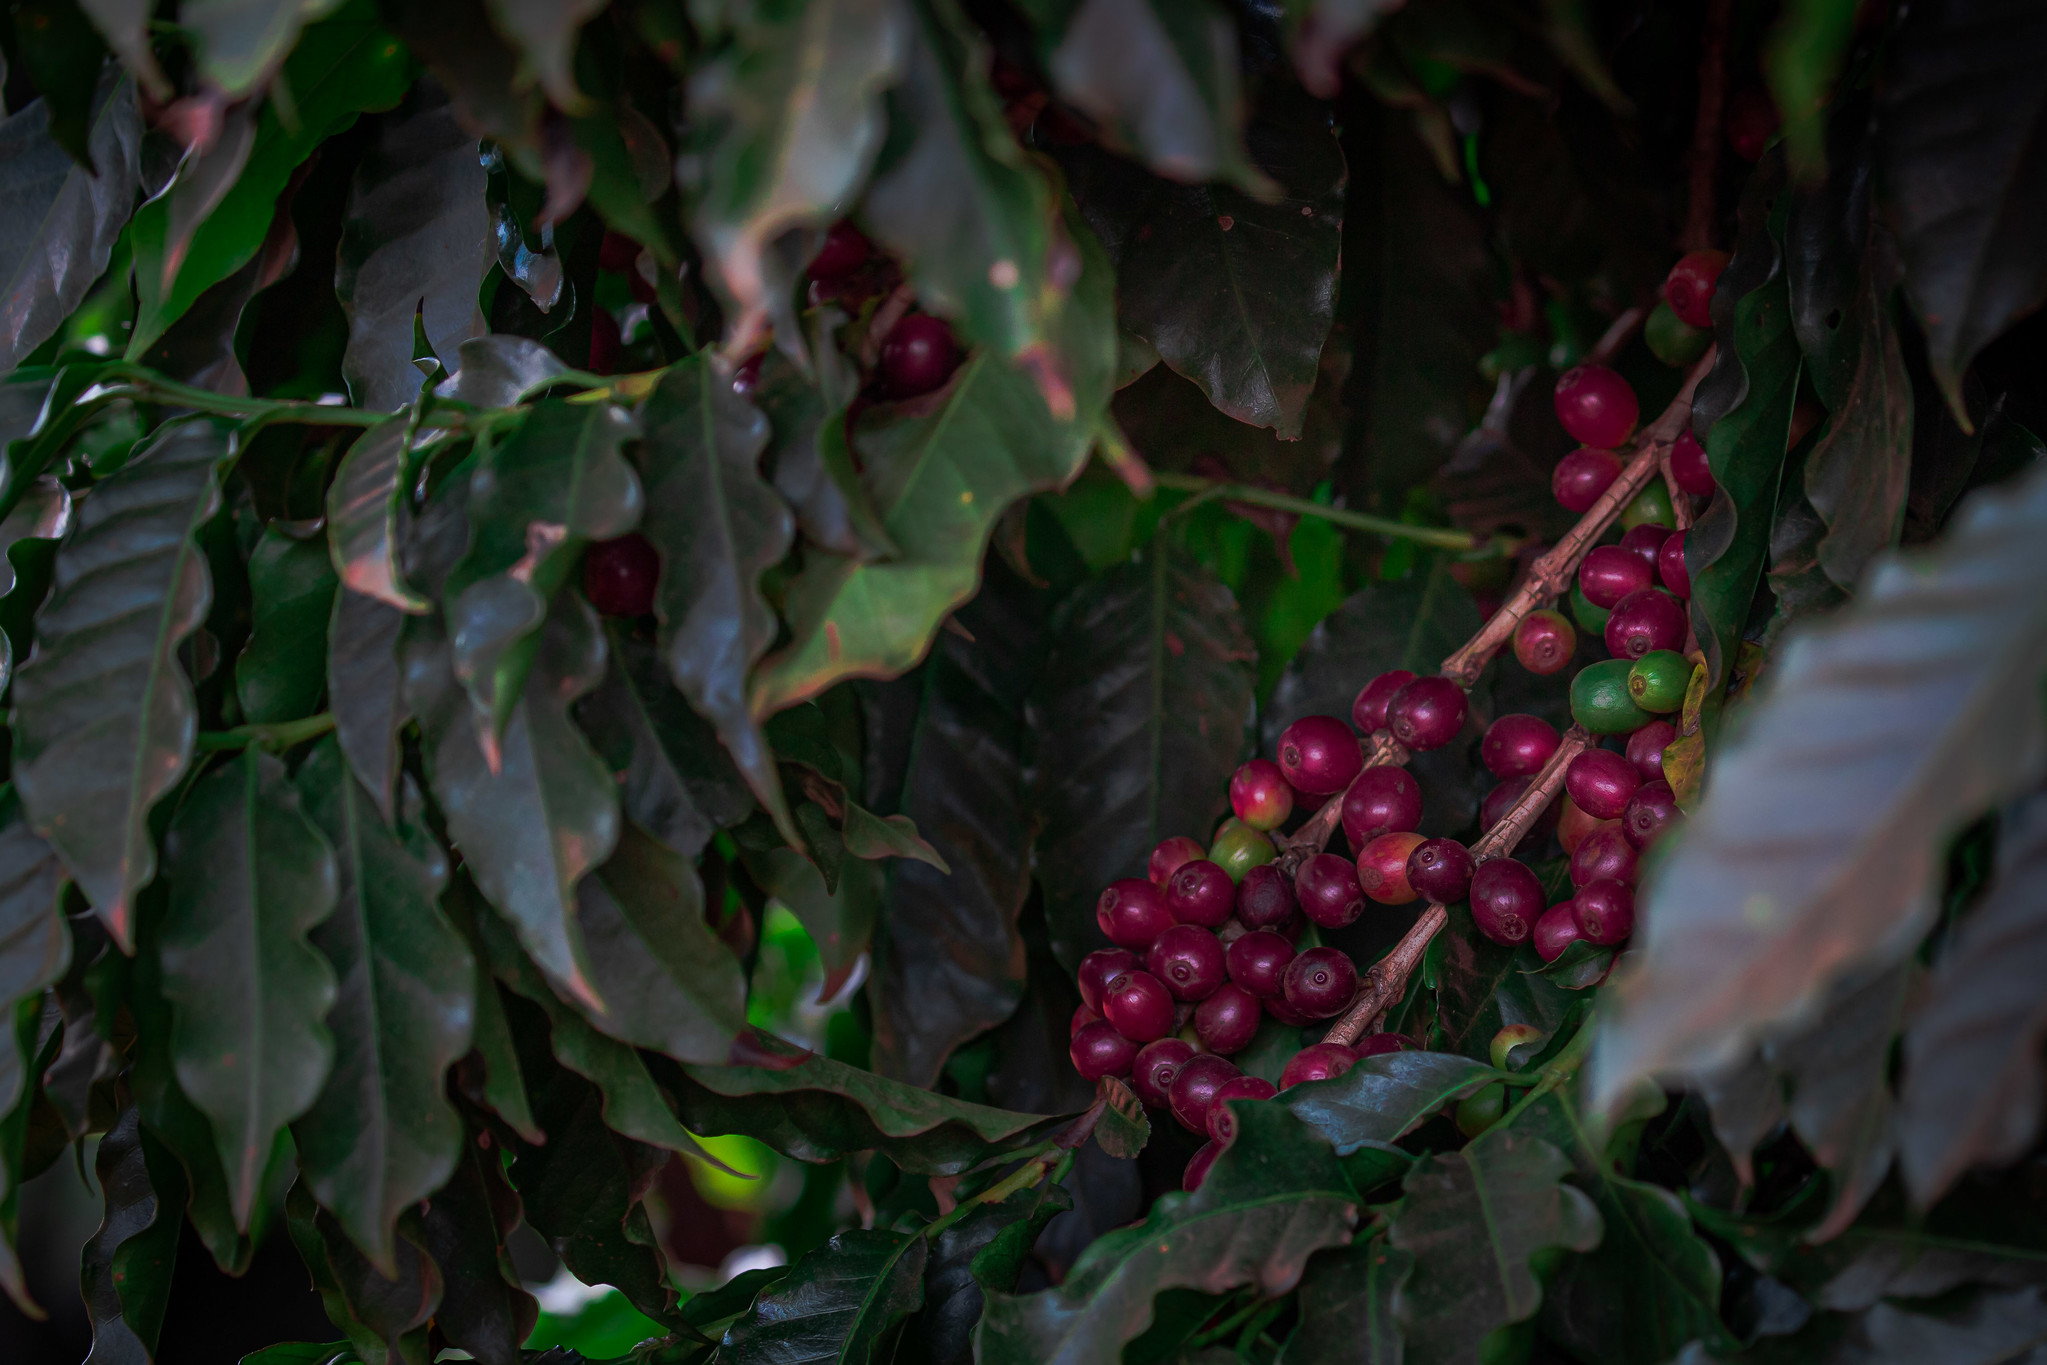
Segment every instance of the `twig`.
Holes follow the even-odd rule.
[[[1151,478],[1160,487],[1241,502],[1319,518],[1341,526],[1394,538],[1401,538],[1450,550],[1471,551],[1488,544],[1470,533],[1448,528],[1418,526],[1378,516],[1325,506],[1307,499],[1246,485],[1225,483],[1193,475],[1154,471]]]
[[[1292,878],[1301,863],[1325,847],[1341,819],[1342,806],[1349,789],[1348,784],[1345,790],[1329,797],[1315,815],[1298,829],[1281,850],[1277,862],[1283,874]],[[1379,730],[1370,737],[1371,751],[1366,755],[1362,771],[1384,766],[1405,766],[1411,755],[1388,731]]]
[[[888,334],[916,302],[916,291],[912,284],[906,281],[897,287],[873,314],[861,343],[861,364],[863,370],[871,370],[878,360],[882,346]]]
[[[1647,310],[1636,305],[1618,315],[1584,358],[1587,363],[1606,364],[1637,334],[1646,322]]]
[[[1676,531],[1687,531],[1693,522],[1693,512],[1689,494],[1682,488],[1674,473],[1673,446],[1660,446],[1659,451],[1659,467],[1672,503]]]
[[[1715,182],[1720,151],[1727,76],[1726,50],[1733,0],[1709,0],[1701,37],[1701,52],[1698,81],[1699,89],[1693,140],[1687,156],[1688,214],[1680,244],[1686,252],[1712,247],[1715,216]]]

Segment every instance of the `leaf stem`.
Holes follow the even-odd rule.
[[[236,750],[255,745],[276,752],[327,733],[335,728],[336,720],[332,712],[323,713],[293,721],[246,725],[219,732],[200,732],[196,738],[196,748],[202,751]]]
[[[1503,1114],[1495,1126],[1505,1126],[1529,1107],[1570,1079],[1580,1067],[1593,1039],[1592,1019],[1588,1016],[1568,1044],[1542,1068],[1541,1078],[1532,1089]]]
[[[1457,551],[1473,551],[1487,546],[1471,533],[1448,528],[1419,526],[1369,514],[1326,506],[1303,498],[1246,485],[1223,482],[1192,475],[1153,470],[1151,478],[1159,487],[1205,495],[1319,518],[1347,528]]]

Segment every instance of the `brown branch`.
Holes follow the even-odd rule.
[[[1667,491],[1672,503],[1676,530],[1680,532],[1688,530],[1694,520],[1690,496],[1682,487],[1675,476],[1673,462],[1673,446],[1660,446],[1659,451],[1659,466]]]
[[[1709,0],[1701,38],[1701,53],[1698,79],[1699,91],[1693,139],[1687,158],[1688,190],[1688,214],[1680,245],[1686,252],[1712,247],[1715,219],[1715,182],[1721,147],[1727,76],[1726,52],[1733,0]]]
[[[1606,365],[1640,331],[1646,322],[1647,310],[1639,306],[1629,308],[1617,316],[1584,358],[1585,363]]]
[[[1342,807],[1349,789],[1348,784],[1344,791],[1331,796],[1310,820],[1301,826],[1281,849],[1277,861],[1281,871],[1290,879],[1306,859],[1323,850],[1341,820]],[[1362,771],[1383,766],[1404,766],[1410,757],[1409,752],[1385,730],[1379,730],[1370,737],[1371,752],[1366,754]]]

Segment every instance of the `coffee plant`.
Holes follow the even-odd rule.
[[[89,1365],[770,1362],[1211,1365],[2021,1361],[2047,1350],[2042,1040],[2047,1024],[2047,321],[2047,8],[2019,0],[161,0],[19,0],[0,25],[0,688],[0,1356],[39,1361],[76,1318]],[[276,1256],[331,1325],[264,1337]],[[82,1245],[55,1246],[34,1210],[88,1188],[104,1212]]]

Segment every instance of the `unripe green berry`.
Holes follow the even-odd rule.
[[[1577,674],[1571,685],[1571,709],[1574,720],[1593,735],[1629,734],[1655,718],[1632,700],[1628,687],[1633,660],[1610,659],[1589,665]]]
[[[1514,1051],[1526,1045],[1533,1044],[1539,1045],[1546,1037],[1545,1031],[1533,1024],[1510,1024],[1497,1031],[1490,1045],[1490,1055],[1493,1066],[1497,1069],[1509,1069]]]
[[[1660,301],[1650,313],[1644,326],[1644,339],[1651,352],[1666,365],[1676,368],[1688,366],[1700,357],[1713,339],[1710,331],[1690,325],[1678,317],[1667,301]]]
[[[1667,486],[1661,478],[1652,478],[1621,513],[1620,522],[1626,529],[1650,523],[1672,529],[1677,521]]]
[[[1682,708],[1694,666],[1682,655],[1673,650],[1653,650],[1634,662],[1629,674],[1628,693],[1636,705],[1651,713],[1669,713]]]
[[[1598,607],[1586,598],[1581,588],[1573,585],[1570,595],[1571,613],[1579,628],[1597,637],[1602,636],[1608,619],[1611,613],[1610,609]]]
[[[1476,1138],[1499,1121],[1505,1110],[1505,1089],[1502,1084],[1495,1083],[1486,1086],[1458,1104],[1454,1114],[1455,1125],[1468,1138]]]
[[[1219,831],[1209,851],[1209,860],[1221,866],[1235,882],[1240,882],[1250,869],[1270,862],[1276,857],[1276,850],[1270,839],[1263,833],[1233,819]]]

